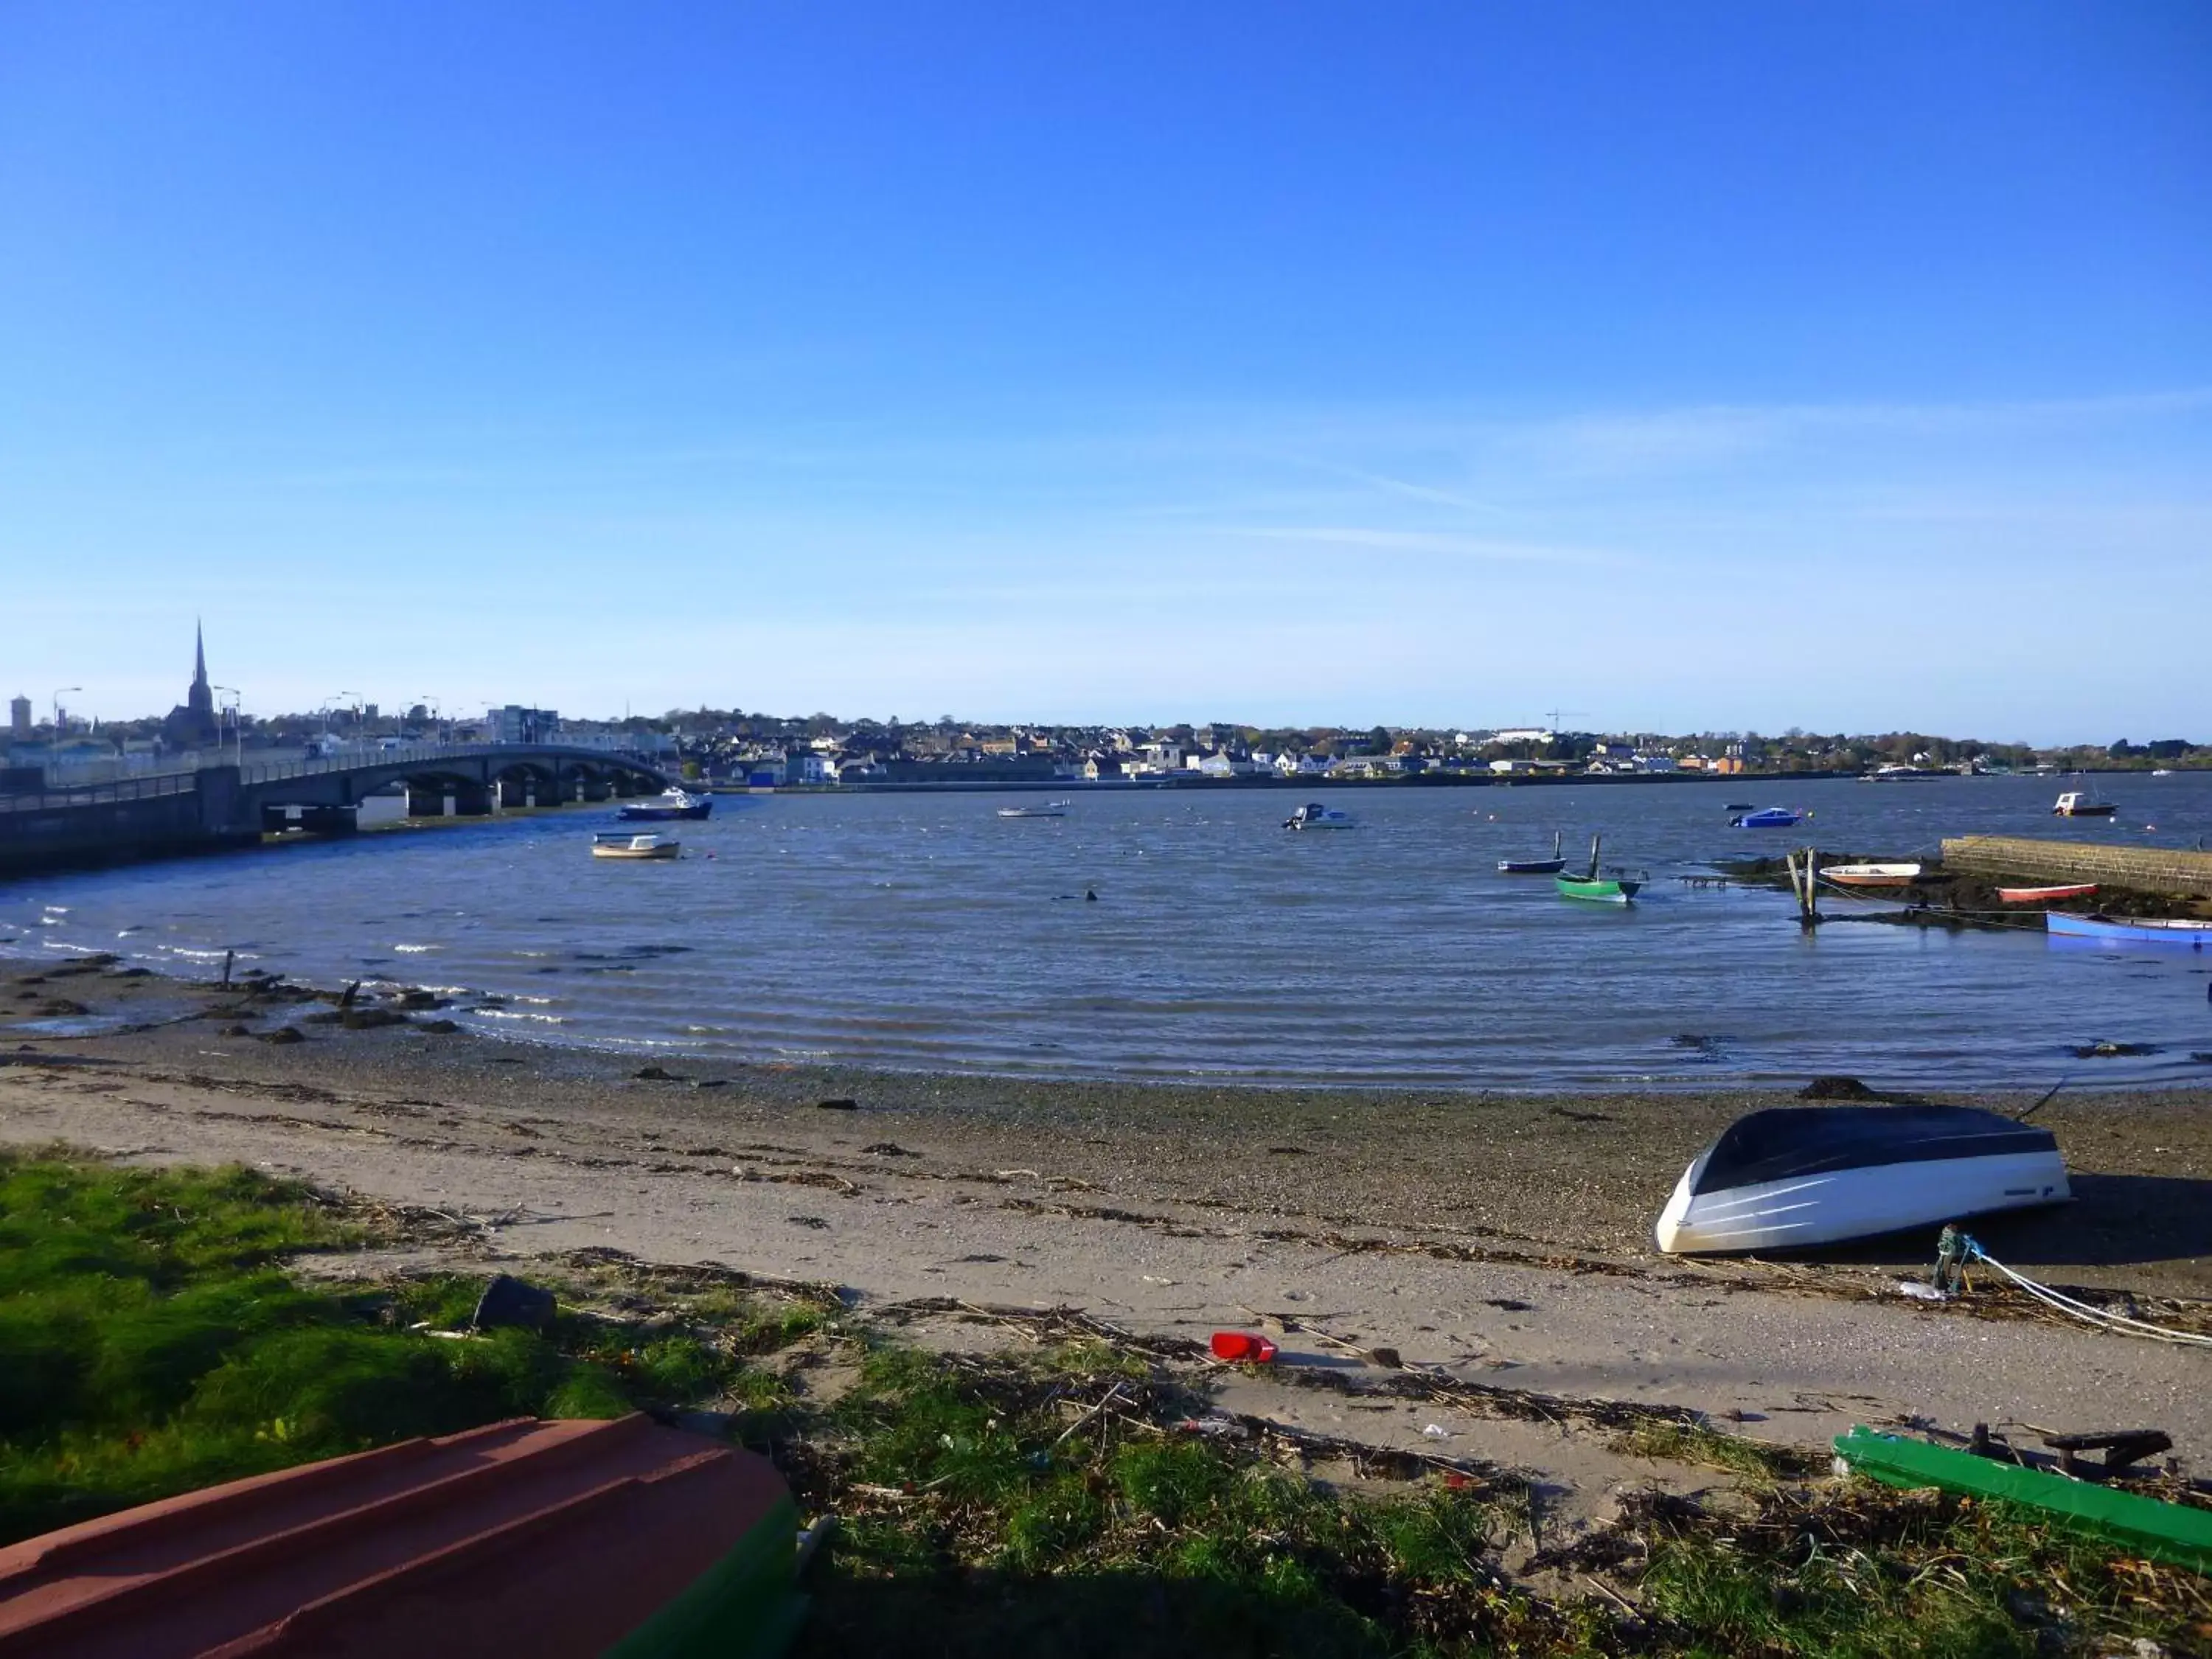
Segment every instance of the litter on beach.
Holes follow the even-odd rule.
[[[1214,1357],[1224,1361],[1236,1363],[1265,1364],[1273,1362],[1279,1352],[1277,1345],[1267,1337],[1256,1334],[1234,1331],[1217,1331],[1212,1334],[1210,1347]]]

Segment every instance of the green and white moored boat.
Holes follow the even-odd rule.
[[[1559,896],[1583,901],[1625,905],[1630,903],[1646,879],[1644,872],[1626,871],[1617,866],[1601,871],[1599,863],[1601,837],[1594,835],[1587,874],[1560,872],[1553,877]]]

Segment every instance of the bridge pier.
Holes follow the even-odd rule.
[[[427,789],[410,784],[405,788],[406,815],[410,817],[430,817],[446,816],[446,797],[443,788]]]
[[[497,806],[502,810],[520,809],[531,805],[528,781],[518,776],[498,779],[495,784]]]

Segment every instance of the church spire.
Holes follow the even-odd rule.
[[[195,687],[205,686],[207,683],[207,672],[205,667],[203,625],[199,618],[196,618],[196,666],[193,684]]]

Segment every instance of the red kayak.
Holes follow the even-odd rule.
[[[2097,884],[2091,883],[2036,887],[2001,887],[1996,890],[2001,902],[2019,904],[2044,902],[2093,895],[2098,890]]]

